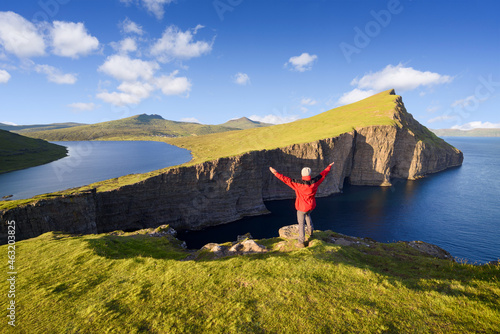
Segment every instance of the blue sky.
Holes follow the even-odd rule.
[[[499,1],[352,0],[64,0],[2,1],[0,8],[0,123],[33,124],[63,122],[93,123],[123,118],[142,113],[159,114],[166,119],[219,124],[231,119],[246,116],[256,120],[278,123],[307,117],[394,87],[416,119],[429,128],[451,128],[500,127],[500,5]]]

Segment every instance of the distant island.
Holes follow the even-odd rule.
[[[438,136],[462,137],[500,137],[500,128],[478,128],[476,129],[467,130],[451,129],[429,129]]]

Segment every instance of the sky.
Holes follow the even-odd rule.
[[[0,122],[20,125],[65,122],[94,123],[119,119],[139,114],[158,114],[169,120],[217,124],[243,116],[269,123],[284,123],[311,116],[392,88],[402,97],[408,111],[422,124],[432,129],[447,128],[469,129],[481,127],[500,127],[500,3],[496,0],[246,0],[25,0],[0,2]]]

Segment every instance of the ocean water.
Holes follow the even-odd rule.
[[[68,148],[68,156],[50,163],[21,170],[0,174],[0,198],[4,196],[13,195],[10,199],[23,199],[32,197],[36,195],[63,190],[129,174],[150,172],[159,169],[184,163],[192,159],[188,150],[160,142],[144,141],[81,141],[69,142],[53,142]]]
[[[328,230],[359,237],[368,237],[383,242],[420,240],[438,245],[452,254],[455,258],[465,260],[472,263],[483,263],[500,259],[500,138],[446,137],[445,140],[465,153],[463,165],[415,181],[395,180],[392,187],[345,186],[342,194],[317,199],[317,208],[311,213],[315,229]],[[186,241],[189,248],[199,248],[209,242],[235,241],[237,236],[250,232],[254,238],[266,238],[278,236],[279,227],[296,223],[296,212],[294,208],[294,199],[265,202],[271,214],[255,217],[247,217],[239,221],[198,231],[180,231],[179,238]]]

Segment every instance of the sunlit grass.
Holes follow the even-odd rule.
[[[132,136],[125,134],[109,136],[105,140],[150,140],[166,142],[190,150],[193,157],[192,160],[180,166],[189,166],[199,163],[225,157],[233,156],[256,150],[268,150],[295,144],[308,143],[327,138],[331,138],[363,127],[378,125],[386,125],[399,127],[404,126],[393,117],[397,111],[397,99],[401,97],[393,94],[388,90],[355,103],[333,109],[312,117],[285,124],[243,130],[239,130],[209,134],[201,136],[193,136],[174,138],[168,138],[139,134]],[[175,166],[143,174],[134,174],[94,183],[89,185],[65,191],[58,194],[69,194],[94,189],[100,192],[114,190],[120,187],[136,183],[179,166]],[[418,139],[436,145],[449,145],[425,128],[421,128],[415,134]],[[25,200],[20,201],[0,202],[0,210],[15,207],[21,204],[27,204]],[[50,195],[36,196],[30,202],[50,196]],[[56,131],[73,131],[81,127],[75,127]]]
[[[273,251],[264,254],[194,260],[185,260],[191,253],[181,248],[178,241],[169,237],[154,237],[124,233],[120,235],[101,234],[74,237],[51,233],[17,243],[18,275],[16,299],[16,331],[28,333],[142,333],[375,333],[380,332],[403,333],[449,333],[480,332],[493,333],[500,328],[500,270],[498,266],[476,266],[428,257],[403,244],[380,244],[375,247],[355,246],[338,246],[327,242],[331,232],[320,232],[312,241],[309,248],[298,250],[292,246],[286,251]],[[281,239],[257,240],[271,249],[277,246]],[[7,297],[0,300],[0,308],[6,309]],[[0,246],[1,252],[6,253],[6,246]]]

